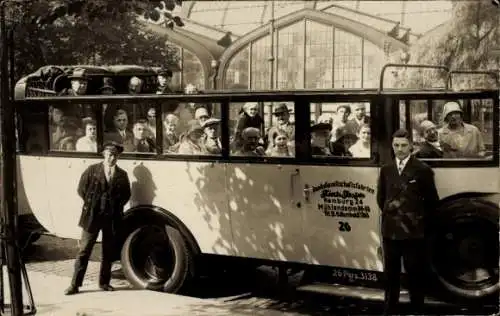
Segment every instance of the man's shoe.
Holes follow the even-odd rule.
[[[99,288],[104,291],[114,291],[114,288],[110,285],[99,285]]]
[[[79,293],[79,288],[76,286],[71,286],[67,288],[64,293],[66,294],[64,295],[73,295]]]

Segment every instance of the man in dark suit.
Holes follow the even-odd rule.
[[[121,224],[124,206],[130,198],[131,192],[129,179],[127,173],[116,165],[118,156],[123,151],[123,147],[117,143],[112,142],[105,144],[103,152],[104,160],[100,163],[94,164],[88,167],[81,176],[78,186],[78,193],[83,200],[83,207],[79,222],[82,232],[79,251],[76,259],[73,277],[69,288],[65,292],[66,296],[79,293],[79,288],[82,284],[90,256],[100,230],[102,230],[102,255],[99,279],[99,287],[105,291],[112,291],[113,287],[110,284],[114,247],[114,238]]]
[[[431,168],[411,155],[412,146],[408,131],[402,129],[394,132],[392,144],[396,160],[381,167],[378,183],[377,202],[382,212],[381,231],[383,239],[385,286],[385,314],[387,315],[395,312],[395,308],[399,300],[400,286],[401,256],[403,259],[408,278],[410,301],[415,312],[421,312],[424,305],[424,286],[423,281],[425,274],[426,257],[424,236],[426,220],[437,204],[439,199],[435,185],[433,172]]]
[[[425,141],[421,146],[417,153],[414,155],[418,158],[443,158],[443,152],[440,146],[438,138],[438,134],[436,126],[432,121],[424,120],[420,125],[420,131]]]

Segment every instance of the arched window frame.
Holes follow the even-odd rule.
[[[406,50],[408,45],[389,36],[383,32],[360,22],[348,19],[333,13],[328,13],[306,8],[292,14],[282,17],[274,22],[273,55],[268,57],[273,57],[273,64],[272,68],[273,74],[273,88],[276,88],[276,80],[277,68],[276,53],[278,42],[278,30],[282,29],[295,23],[304,23],[304,30],[305,28],[306,20],[330,26],[359,37],[362,39],[362,72],[361,76],[364,75],[364,54],[363,47],[366,40],[383,50],[388,47],[388,54],[398,50]],[[226,78],[227,70],[230,65],[232,60],[244,49],[249,49],[249,65],[252,65],[252,47],[253,43],[269,35],[271,28],[270,24],[268,23],[240,38],[222,54],[220,61],[220,66],[218,70],[217,85],[220,89],[226,89]],[[248,86],[251,90],[252,74],[249,68],[248,81]]]

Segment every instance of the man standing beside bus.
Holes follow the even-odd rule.
[[[78,293],[82,284],[92,250],[100,231],[102,230],[102,255],[99,279],[99,288],[105,291],[114,291],[110,283],[114,249],[114,238],[121,224],[124,206],[128,201],[131,195],[130,182],[126,172],[116,165],[118,156],[123,150],[122,146],[114,142],[104,144],[103,161],[88,167],[81,176],[78,186],[78,193],[83,200],[83,205],[79,225],[82,229],[82,234],[80,242],[80,248],[75,263],[74,272],[70,287],[66,289],[65,294],[70,295]]]
[[[385,278],[385,315],[394,314],[399,300],[400,287],[401,257],[403,258],[405,269],[407,273],[411,305],[415,312],[422,312],[424,304],[424,282],[426,261],[425,242],[425,224],[430,214],[437,204],[439,199],[435,185],[433,172],[431,168],[411,155],[412,147],[408,131],[401,129],[394,133],[392,143],[395,156],[395,160],[381,167],[378,183],[377,202],[382,212],[381,231],[383,239],[384,269]]]

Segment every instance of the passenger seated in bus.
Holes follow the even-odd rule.
[[[370,150],[371,146],[371,127],[367,124],[362,124],[359,128],[358,134],[357,135],[358,139],[349,149],[349,151],[354,158],[370,158],[371,154]]]
[[[188,122],[188,129],[181,139],[178,151],[179,154],[188,155],[201,155],[205,153],[202,147],[201,142],[202,138],[204,134],[203,130],[198,120],[192,120]]]
[[[179,145],[179,138],[177,134],[177,129],[179,118],[175,115],[171,113],[163,113],[164,117],[163,122],[164,129],[163,140],[163,151],[170,153],[174,153],[178,151]]]
[[[242,131],[241,136],[241,147],[234,152],[234,155],[239,156],[265,156],[265,152],[262,146],[259,145],[259,141],[261,137],[259,129],[252,127],[247,127]]]
[[[355,103],[353,107],[354,115],[354,117],[346,122],[345,127],[347,133],[357,135],[359,130],[359,127],[363,124],[369,124],[370,122],[370,117],[366,115],[366,108],[364,103]]]
[[[115,93],[116,91],[116,90],[113,85],[113,81],[112,78],[108,77],[103,77],[103,84],[101,88],[99,88],[99,93],[103,95],[111,95]]]
[[[275,133],[269,136],[273,138],[270,141],[269,146],[265,153],[267,156],[276,157],[294,157],[289,147],[289,143],[288,134],[283,130],[277,130],[272,132]]]
[[[481,133],[478,128],[473,125],[463,122],[463,112],[459,103],[454,101],[445,103],[443,110],[444,125],[438,132],[440,141],[443,151],[443,158],[463,158],[484,157],[485,153],[485,147]]]
[[[97,152],[96,131],[96,121],[89,117],[82,119],[82,124],[85,131],[85,135],[79,138],[76,143],[76,151],[85,152]]]
[[[359,138],[355,135],[351,134],[346,134],[341,136],[334,142],[330,142],[329,145],[329,149],[332,156],[341,157],[352,157],[352,155],[349,151],[349,148],[354,144],[355,144],[358,139]]]
[[[62,151],[75,151],[75,140],[74,136],[68,136],[59,141],[59,146],[57,149],[57,150]]]
[[[201,125],[207,120],[210,118],[210,114],[207,108],[206,108],[202,106],[197,106],[195,107],[194,118],[196,121],[197,119],[200,125]]]
[[[73,71],[72,75],[68,76],[70,80],[71,84],[71,88],[67,89],[63,89],[59,94],[61,96],[73,96],[84,95],[87,93],[88,79],[85,69],[77,68]]]
[[[156,110],[154,107],[150,107],[147,111],[146,117],[147,123],[146,127],[147,129],[147,137],[152,139],[154,142],[156,139]]]
[[[424,141],[420,146],[419,150],[414,154],[418,158],[443,158],[443,152],[440,144],[436,125],[431,121],[425,120],[421,122],[419,130],[421,135],[424,139]]]
[[[322,156],[331,155],[329,148],[328,149],[327,144],[331,130],[331,125],[327,123],[317,123],[311,126],[311,154],[314,156]]]
[[[72,125],[69,124],[69,120],[60,107],[51,106],[49,110],[49,127],[51,144],[51,148],[57,150],[60,146],[60,141],[65,138],[69,136],[75,136],[78,131],[76,128],[71,129]]]
[[[243,139],[242,138],[242,131],[247,128],[251,127],[255,128],[259,131],[259,135],[264,124],[264,120],[258,112],[258,102],[248,102],[243,105],[241,110],[237,119],[234,136],[234,141],[233,148],[237,150],[242,146]],[[262,140],[259,140],[260,143],[263,143]]]
[[[133,76],[129,81],[128,90],[130,92],[128,93],[133,95],[141,93],[143,88],[144,82],[143,80],[135,76]]]
[[[285,103],[281,103],[273,110],[273,114],[277,120],[277,124],[271,127],[268,132],[268,144],[273,144],[273,139],[278,131],[284,131],[290,144],[294,144],[295,136],[295,126],[290,120],[290,111]]]
[[[204,136],[202,142],[203,142],[203,146],[207,154],[220,155],[222,151],[222,147],[219,135],[219,128],[220,120],[215,118],[210,118],[202,123],[202,127],[204,132]]]
[[[170,87],[169,85],[170,85],[172,80],[173,74],[171,70],[164,68],[163,68],[158,71],[157,77],[158,85],[157,89],[156,94],[162,94],[173,93],[173,91]]]
[[[114,141],[124,146],[127,144],[131,144],[133,140],[133,133],[127,130],[128,122],[128,116],[125,110],[121,109],[118,109],[113,117],[113,128],[108,131],[104,136],[105,142],[110,141]]]
[[[151,138],[147,137],[147,120],[138,120],[133,127],[133,138],[132,143],[128,142],[124,144],[124,150],[128,152],[139,152],[143,153],[154,152],[156,147],[154,142]]]
[[[351,109],[349,104],[342,104],[337,107],[335,115],[333,119],[330,143],[333,143],[341,137],[345,135],[349,134],[347,129],[346,124],[351,113]]]

